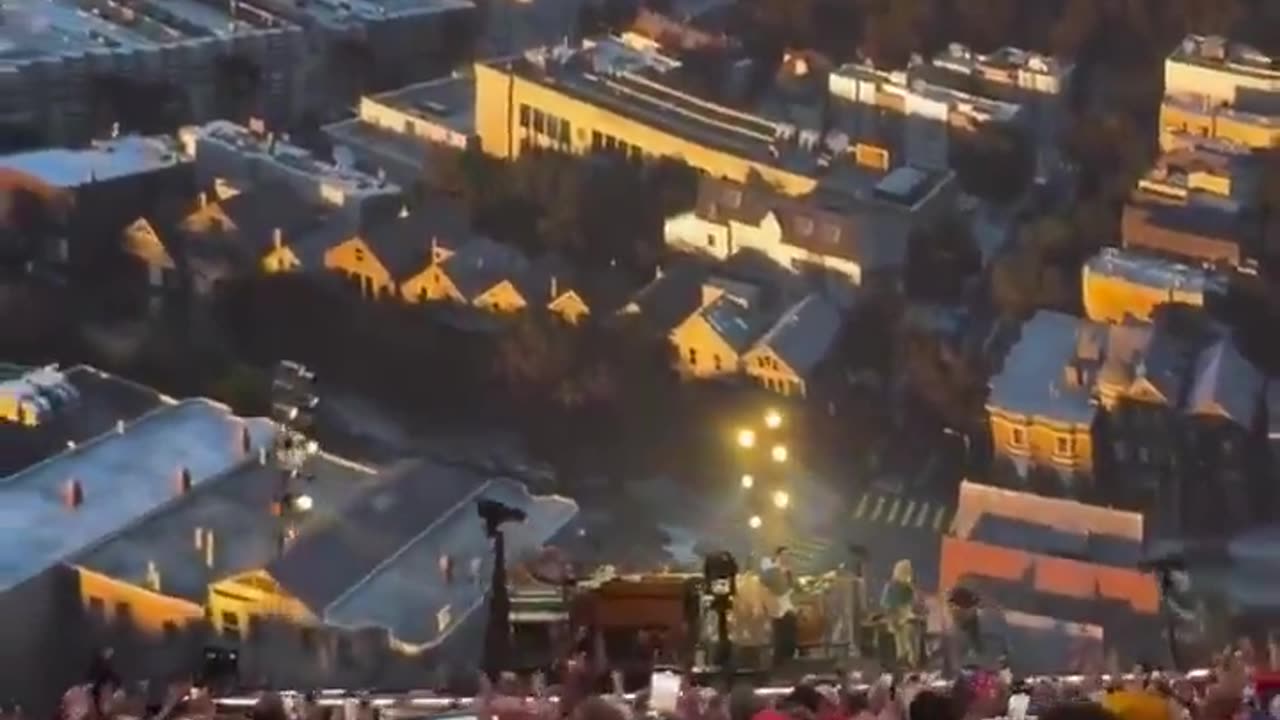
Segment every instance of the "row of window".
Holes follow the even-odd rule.
[[[1062,457],[1070,457],[1074,455],[1076,448],[1075,436],[1058,434],[1054,438],[1054,455]],[[1011,429],[1010,440],[1011,447],[1018,449],[1027,449],[1029,445],[1027,429],[1022,427],[1015,427]]]
[[[568,120],[522,103],[519,108],[519,127],[545,138],[556,144],[567,148],[570,144],[570,140],[572,133],[572,126]]]
[[[619,154],[633,161],[638,162],[644,158],[644,151],[638,146],[597,130],[592,130],[592,152],[606,152]]]

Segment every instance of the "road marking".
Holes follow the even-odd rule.
[[[909,500],[902,517],[902,527],[908,527],[917,504],[915,500]]]
[[[869,519],[872,523],[877,521],[882,510],[885,502],[884,496],[877,496],[876,503],[872,513]]]
[[[853,516],[854,520],[861,519],[866,511],[870,497],[869,493],[864,492],[861,497]]]
[[[946,507],[939,507],[937,511],[933,525],[935,532],[941,532],[943,524]]]
[[[896,519],[900,501],[900,498],[894,498],[891,508],[885,522],[890,525],[894,524]]]
[[[930,508],[930,504],[927,502],[922,502],[920,509],[920,511],[917,516],[915,526],[918,529],[924,527],[926,522],[927,522]]]

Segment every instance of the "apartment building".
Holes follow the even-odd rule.
[[[1122,210],[1121,237],[1125,248],[1144,250],[1193,264],[1212,264],[1244,269],[1249,269],[1260,248],[1262,232],[1261,219],[1255,209],[1257,178],[1245,166],[1245,158],[1233,163],[1230,158],[1200,151],[1168,154],[1139,183]]]
[[[1265,55],[1255,48],[1220,37],[1190,35],[1165,60],[1165,95],[1160,114],[1161,127],[1239,143],[1252,148],[1280,147],[1280,66],[1275,58]]]
[[[180,96],[191,116],[200,119],[213,117],[226,57],[243,57],[259,69],[258,108],[270,119],[285,122],[295,119],[303,108],[304,74],[309,64],[307,40],[301,28],[272,13],[245,3],[219,3],[208,0],[146,0],[126,5],[110,0],[74,3],[63,0],[12,0],[4,5],[4,22],[0,24],[0,122],[37,131],[49,142],[83,141],[102,129],[94,126],[103,84],[119,77],[133,83],[163,85]]]
[[[1037,170],[1039,175],[1047,176],[1053,173],[1059,166],[1058,138],[1063,128],[1070,97],[1073,91],[1074,63],[1067,60],[1017,48],[1005,47],[986,54],[976,52],[962,45],[953,43],[919,69],[918,74],[935,83],[1022,106],[1024,115],[1023,122],[1034,132],[1037,148]]]
[[[310,152],[258,127],[249,128],[227,121],[215,121],[202,126],[185,128],[179,134],[185,153],[193,159],[198,180],[205,184],[220,182],[233,188],[243,188],[265,183],[280,183],[290,187],[303,198],[333,208],[346,219],[348,227],[354,229],[366,222],[394,217],[402,206],[401,188],[385,179],[318,159]]]
[[[528,53],[524,56],[475,64],[477,135],[486,154],[511,159],[533,148],[551,148],[573,153],[612,152],[635,159],[667,157],[677,159],[714,176],[742,182],[755,175],[793,196],[813,191],[823,172],[818,136],[685,94],[664,83],[662,76],[680,63],[655,52],[633,49],[617,41],[586,42],[581,48],[562,47]]]
[[[1025,116],[1024,106],[954,89],[929,81],[918,67],[905,70],[881,70],[869,65],[850,63],[832,71],[828,77],[828,92],[836,101],[837,126],[853,138],[890,139],[888,144],[901,148],[906,162],[928,168],[943,169],[948,167],[951,138],[958,133],[971,133],[992,123],[1013,129],[1022,129]]]

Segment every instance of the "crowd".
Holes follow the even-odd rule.
[[[604,679],[592,671],[584,655],[566,664],[559,683],[550,686],[537,675],[527,682],[508,672],[493,682],[483,679],[474,700],[453,702],[452,717],[464,712],[467,720],[632,720],[643,717],[671,720],[1097,720],[1280,720],[1280,676],[1240,652],[1225,656],[1212,670],[1185,674],[1137,669],[1128,675],[1016,679],[1007,671],[967,670],[950,680],[928,675],[884,676],[869,684],[854,672],[840,679],[808,678],[785,690],[738,684],[725,691],[693,685],[674,673],[657,672],[650,687],[637,693],[623,693],[621,673]],[[65,692],[55,720],[204,720],[239,718],[254,720],[383,720],[387,718],[421,718],[440,711],[440,697],[428,703],[351,696],[342,698],[267,692],[238,707],[213,700],[207,689],[186,681],[159,687],[143,684],[128,691],[110,666],[110,656],[96,657],[85,682]],[[0,720],[28,720],[19,707],[0,708]]]

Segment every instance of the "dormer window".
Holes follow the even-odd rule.
[[[727,207],[736,209],[741,207],[743,197],[740,189],[729,189],[724,194],[724,201]]]
[[[795,224],[797,233],[802,236],[808,236],[812,234],[814,229],[814,223],[812,219],[807,217],[798,217]]]

